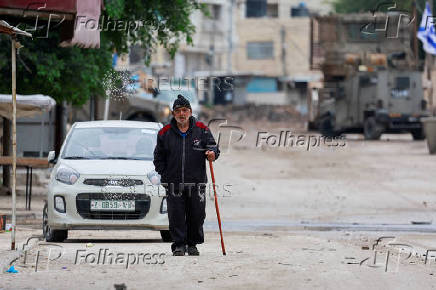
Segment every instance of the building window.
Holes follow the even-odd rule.
[[[252,60],[267,59],[273,59],[274,55],[273,42],[248,42],[247,45],[247,58]]]
[[[246,3],[246,16],[247,18],[258,17],[265,17],[267,14],[267,1],[265,0],[247,0]]]
[[[408,77],[397,77],[396,80],[396,89],[401,90],[411,89],[410,88],[410,78]]]
[[[246,92],[249,93],[276,93],[278,90],[277,83],[277,79],[273,78],[259,77],[253,77],[247,85],[246,88]]]
[[[267,7],[266,16],[270,18],[277,18],[278,16],[278,5],[277,3],[275,4],[267,4]]]
[[[209,6],[210,18],[214,20],[219,20],[221,17],[221,5],[215,4],[210,4]]]
[[[306,17],[310,16],[309,10],[308,9],[304,2],[302,2],[297,6],[291,7],[291,17]]]

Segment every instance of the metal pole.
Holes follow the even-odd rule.
[[[16,221],[16,40],[15,36],[12,36],[12,68],[12,104],[13,102],[12,111],[12,147],[13,151],[12,166],[12,222],[11,245],[11,250],[15,250]]]
[[[416,0],[414,0],[412,5],[413,11],[413,16],[415,20],[414,23],[413,42],[414,47],[415,61],[415,69],[418,69],[419,64],[419,60],[418,41],[417,35],[418,25],[416,4]]]
[[[39,157],[42,158],[43,156],[43,143],[44,137],[43,139],[45,123],[44,121],[45,116],[45,112],[41,115],[40,132],[40,148]]]
[[[227,69],[228,73],[231,73],[232,71],[232,62],[233,42],[233,19],[234,1],[236,0],[230,0],[229,7],[229,21],[228,40],[228,44],[227,63]]]
[[[428,94],[429,108],[431,108],[433,111],[433,87],[432,76],[433,62],[434,60],[432,55],[428,53],[426,55],[427,76],[428,81],[430,84],[430,86]],[[430,0],[429,3],[431,12],[433,13],[433,0]]]
[[[104,117],[104,120],[108,120],[109,110],[110,102],[109,95],[107,95],[107,97],[105,101]]]
[[[211,56],[210,62],[209,83],[209,97],[208,102],[209,106],[214,104],[214,81],[213,72],[215,69],[215,44],[216,24],[216,19],[214,18],[212,22],[212,34],[209,36],[211,37],[210,42],[210,58]]]

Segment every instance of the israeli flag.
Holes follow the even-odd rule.
[[[423,14],[420,26],[418,31],[417,36],[421,41],[423,44],[423,48],[425,52],[431,54],[436,55],[436,36],[434,24],[434,20],[430,6],[428,2],[426,2],[426,8]]]

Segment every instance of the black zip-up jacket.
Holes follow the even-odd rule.
[[[180,184],[193,183],[207,183],[206,166],[207,159],[205,153],[208,150],[214,151],[216,160],[219,156],[220,152],[218,147],[209,128],[201,122],[197,121],[192,115],[189,120],[190,124],[184,138],[177,126],[176,120],[172,118],[171,122],[160,130],[157,137],[157,144],[154,151],[154,163],[156,171],[161,175],[161,182],[169,184],[173,183],[176,187]]]

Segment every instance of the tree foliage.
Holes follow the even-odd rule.
[[[192,0],[105,0],[105,9],[102,13],[102,19],[128,23],[140,24],[137,28],[128,30],[120,29],[106,29],[102,26],[101,37],[101,44],[99,49],[63,48],[59,47],[60,39],[60,31],[56,29],[51,29],[48,38],[18,38],[24,46],[20,51],[17,60],[17,94],[34,94],[38,93],[52,96],[58,101],[66,100],[76,105],[82,105],[92,95],[104,95],[103,78],[105,74],[111,72],[112,54],[114,50],[127,53],[129,44],[139,43],[145,50],[146,62],[150,62],[150,58],[153,48],[160,44],[167,49],[173,57],[182,39],[191,44],[195,29],[190,19],[190,15],[197,9],[206,9],[202,5]],[[1,35],[0,40],[0,75],[2,79],[0,86],[0,93],[11,94],[11,44],[9,36]],[[3,18],[13,25],[17,25],[13,18]]]
[[[84,104],[90,95],[100,95],[104,92],[100,82],[106,72],[111,70],[111,53],[106,42],[101,43],[106,46],[99,49],[61,48],[58,47],[59,37],[58,33],[52,33],[48,39],[20,39],[20,42],[25,46],[19,50],[17,57],[17,94],[43,94],[54,97],[58,102],[64,100],[71,102],[76,105]],[[11,90],[11,43],[9,37],[2,36],[0,41],[1,45],[0,52],[0,74],[3,80],[0,84],[0,92],[10,94]]]
[[[121,52],[126,52],[128,43],[139,43],[146,51],[146,61],[149,62],[152,51],[158,44],[166,48],[173,57],[182,39],[188,44],[191,44],[195,28],[189,17],[196,10],[201,10],[207,14],[206,6],[194,0],[149,0],[145,1],[137,0],[106,0],[106,8],[103,15],[105,19],[120,20],[127,22],[129,25],[136,22],[140,26],[136,29],[131,29],[127,31],[109,31],[108,37],[116,49]]]

